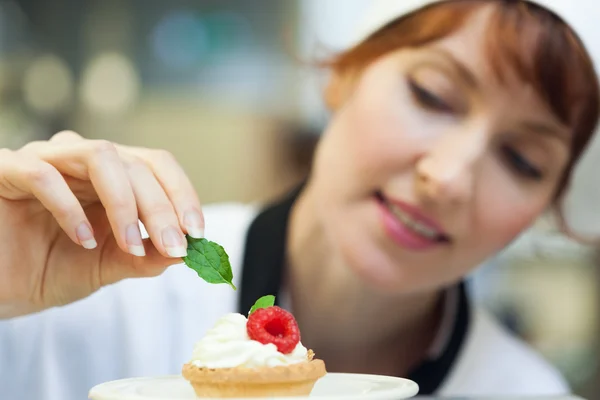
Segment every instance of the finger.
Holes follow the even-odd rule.
[[[60,173],[51,165],[34,157],[27,157],[11,152],[4,152],[0,158],[0,196],[10,199],[30,197],[35,197],[53,216],[59,225],[73,242],[87,249],[97,248],[97,243],[95,239],[93,230],[80,203],[71,191]]]
[[[75,132],[71,131],[62,131],[55,134],[48,140],[41,140],[31,141],[27,143],[17,151],[20,152],[36,154],[43,151],[48,149],[57,145],[62,145],[79,141],[86,140]]]
[[[121,146],[129,152],[144,160],[149,167],[174,207],[177,214],[180,225],[191,237],[198,238],[204,237],[205,222],[200,201],[194,188],[191,182],[183,169],[172,154],[163,150],[150,150]]]
[[[65,130],[59,132],[55,134],[50,138],[50,142],[53,143],[71,143],[73,142],[85,140],[82,136],[75,132],[70,130]]]
[[[126,165],[130,181],[136,200],[141,219],[148,231],[150,237],[155,246],[164,256],[176,258],[187,256],[187,242],[181,229],[177,215],[172,204],[164,190],[143,160],[132,158]]]
[[[131,254],[138,256],[142,256],[141,241],[141,234],[139,230],[137,205],[135,201],[135,197],[122,161],[114,145],[108,141],[96,140],[78,140],[67,143],[50,144],[30,149],[35,152],[36,156],[52,165],[61,173],[80,180],[91,182],[106,212],[112,230],[121,249]]]
[[[112,143],[103,141],[86,141],[77,142],[76,146],[82,146],[85,150],[78,154],[87,154],[87,163],[89,178],[97,193],[100,201],[106,210],[108,219],[118,244],[121,249],[133,255],[142,257],[144,254],[139,247],[141,236],[138,223],[139,219],[135,197],[126,172],[115,147]],[[80,160],[85,166],[85,160]]]
[[[44,160],[53,164],[56,168],[60,168],[64,179],[72,192],[78,199],[82,206],[98,201],[98,196],[93,186],[89,180],[89,176],[87,169],[84,165],[79,166],[73,163],[72,160],[59,159],[65,155],[58,151],[66,145],[57,142],[41,141],[32,141],[23,146],[18,152],[28,154]],[[65,168],[62,164],[69,166]]]
[[[121,251],[115,242],[110,241],[105,244],[103,257],[98,276],[100,280],[98,287],[115,283],[124,279],[133,278],[158,276],[168,267],[180,263],[172,258],[163,256],[150,240],[144,240],[145,250],[147,255],[143,258],[135,257]]]

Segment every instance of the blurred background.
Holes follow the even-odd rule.
[[[224,201],[265,201],[290,189],[306,174],[314,144],[328,118],[319,95],[326,75],[310,64],[325,55],[343,48],[367,0],[35,0],[0,0],[0,147],[18,148],[28,141],[47,138],[61,129],[72,129],[89,138],[102,138],[126,144],[169,149],[186,169],[205,203]],[[538,349],[567,376],[577,393],[589,399],[600,399],[600,342],[599,252],[593,248],[580,246],[559,235],[548,221],[542,221],[506,251],[473,274],[469,285],[477,300],[487,305],[511,329]]]

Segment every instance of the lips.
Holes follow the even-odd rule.
[[[376,198],[381,210],[383,223],[386,231],[393,240],[404,247],[419,250],[426,249],[438,245],[451,243],[450,237],[437,222],[426,216],[419,210],[413,206],[397,200],[393,200],[386,197],[380,192],[376,192]]]

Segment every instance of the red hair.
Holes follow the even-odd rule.
[[[569,183],[569,178],[574,165],[586,147],[595,130],[599,116],[600,98],[598,83],[593,64],[579,39],[565,23],[547,10],[528,2],[513,0],[492,1],[470,0],[456,0],[436,3],[387,25],[356,46],[326,62],[326,66],[341,76],[359,71],[378,58],[401,48],[421,46],[443,38],[460,29],[474,12],[491,3],[497,4],[486,34],[485,43],[488,58],[497,77],[502,81],[508,65],[525,81],[529,81],[559,119],[572,129],[571,153],[569,163],[557,188],[555,200],[559,198]]]

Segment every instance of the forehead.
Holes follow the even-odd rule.
[[[493,15],[497,8],[495,5],[487,5],[477,10],[471,14],[464,24],[451,34],[437,41],[430,43],[425,49],[429,47],[437,48],[445,50],[452,55],[455,59],[468,68],[483,82],[491,82],[496,84],[500,83],[489,56],[488,38]],[[519,78],[517,74],[506,62],[504,65],[499,66],[502,70],[502,75],[510,86],[520,86],[528,83]]]
[[[528,111],[537,111],[554,117],[552,110],[531,81],[518,72],[514,64],[502,57],[490,57],[493,51],[500,50],[490,48],[490,42],[488,38],[497,32],[489,30],[498,6],[491,4],[482,7],[471,14],[464,24],[451,34],[441,39],[424,46],[421,50],[425,51],[435,49],[442,50],[467,69],[474,77],[480,89],[497,103],[508,103],[514,108],[525,106]],[[532,62],[533,54],[529,54],[532,59],[522,59],[521,61],[524,65]]]

